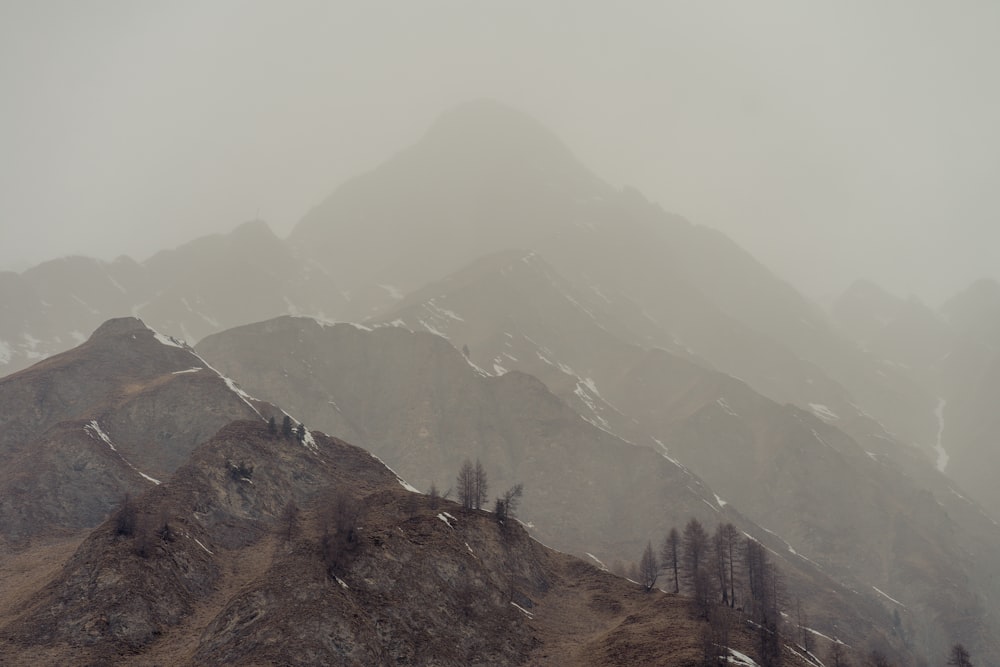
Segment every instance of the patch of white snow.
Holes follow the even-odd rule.
[[[840,419],[838,415],[831,410],[826,405],[815,403],[809,403],[808,405],[817,417],[824,421],[829,422],[835,421]]]
[[[897,600],[875,586],[871,586],[875,591],[887,599],[905,609],[906,607],[905,605]]]
[[[944,412],[946,405],[946,399],[940,398],[935,409],[935,416],[937,420],[938,427],[934,449],[937,454],[936,466],[940,472],[944,472],[948,464],[950,458],[943,446],[942,438],[945,427]]]
[[[403,292],[396,287],[392,285],[384,284],[379,284],[378,287],[386,291],[390,297],[396,300],[402,300],[404,296]]]
[[[533,619],[534,614],[528,611],[516,603],[512,601],[510,603],[523,613],[530,619]]]
[[[154,338],[162,344],[166,346],[175,347],[185,349],[185,345],[176,339],[172,337],[166,336],[155,331],[153,331]]]

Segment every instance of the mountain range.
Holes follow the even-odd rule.
[[[0,414],[0,536],[15,602],[0,613],[0,633],[21,658],[38,649],[52,663],[78,645],[96,662],[127,654],[155,661],[268,661],[293,650],[326,657],[336,644],[344,665],[394,660],[459,664],[477,654],[487,663],[613,664],[628,624],[662,624],[650,604],[690,632],[678,651],[693,651],[696,627],[675,598],[652,604],[623,582],[517,534],[519,595],[561,611],[545,616],[502,606],[502,551],[487,514],[459,517],[480,565],[464,580],[491,592],[465,637],[444,620],[410,616],[419,601],[379,583],[378,572],[409,563],[453,594],[463,552],[437,532],[456,529],[355,445],[378,456],[418,489],[449,488],[463,458],[484,463],[494,494],[523,482],[522,520],[535,539],[594,563],[638,560],[643,547],[694,517],[709,527],[727,521],[771,550],[788,579],[788,609],[797,598],[820,642],[880,647],[910,664],[937,663],[956,640],[986,660],[1000,660],[999,499],[989,481],[1000,427],[991,406],[1000,389],[1000,285],[983,280],[936,310],[859,281],[825,312],[723,235],[665,211],[632,189],[611,187],[586,168],[556,136],[525,114],[481,100],[445,113],[415,145],[336,189],[282,240],[260,220],[137,261],[57,260],[0,279]],[[369,508],[364,561],[333,604],[306,552],[319,539],[325,487],[341,487]],[[190,536],[158,547],[156,563],[137,557],[108,520],[128,492],[141,512]],[[309,445],[272,447],[264,419],[288,414],[309,425]],[[316,646],[289,621],[295,590],[334,642]],[[100,590],[101,610],[119,604],[129,581],[151,602],[114,622],[83,604]],[[303,537],[282,542],[274,534],[289,500],[303,507]],[[436,628],[440,642],[419,656],[418,627]],[[591,648],[563,663],[573,636]],[[583,608],[595,613],[572,630],[566,617]],[[565,597],[539,582],[559,580],[576,592]],[[254,458],[252,479],[227,473]],[[257,470],[281,470],[259,490]],[[584,593],[617,601],[604,606],[586,603]],[[352,463],[351,476],[337,467],[333,452]]]

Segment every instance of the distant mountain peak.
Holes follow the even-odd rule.
[[[148,331],[149,329],[142,320],[135,317],[121,317],[107,320],[96,329],[91,336],[91,340],[115,336],[140,331]]]

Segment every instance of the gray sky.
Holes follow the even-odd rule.
[[[109,259],[124,252],[139,259],[204,233],[226,230],[260,213],[281,235],[337,185],[417,139],[438,112],[471,98],[493,97],[538,117],[561,135],[591,168],[612,183],[634,185],[667,208],[724,231],[810,295],[840,290],[857,277],[869,277],[900,293],[914,292],[935,302],[974,278],[1000,273],[1000,2],[807,2],[487,2],[472,0],[401,2],[285,2],[3,1],[0,7],[0,268],[20,268],[51,257],[75,252]]]

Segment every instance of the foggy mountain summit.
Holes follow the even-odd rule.
[[[362,281],[376,277],[410,290],[429,280],[443,277],[472,257],[507,248],[529,247],[571,220],[580,202],[612,196],[614,189],[591,173],[556,135],[529,116],[494,101],[482,100],[462,105],[442,114],[419,141],[371,171],[348,181],[312,211],[293,230],[288,241],[300,251],[320,261],[334,260],[332,268],[338,281],[353,291]]]

